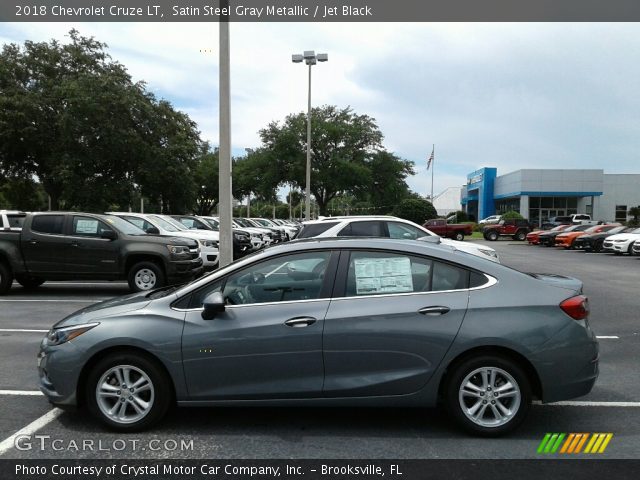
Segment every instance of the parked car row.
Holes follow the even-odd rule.
[[[142,214],[129,212],[111,212],[104,214],[95,214],[75,212],[51,212],[29,213],[13,211],[0,211],[0,294],[8,292],[14,279],[25,288],[35,288],[48,280],[127,280],[131,291],[148,291],[167,285],[186,282],[200,275],[205,271],[217,269],[219,262],[219,235],[216,218],[179,215]],[[233,229],[234,259],[273,244],[295,238],[299,227],[288,222],[274,223],[265,219],[234,219],[251,227]]]
[[[640,228],[627,227],[617,224],[591,225],[561,225],[547,231],[542,230],[530,232],[527,236],[527,240],[531,245],[553,246],[599,253],[613,253],[618,255],[627,254],[631,255],[640,254]]]

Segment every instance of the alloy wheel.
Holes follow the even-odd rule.
[[[102,414],[114,422],[121,424],[128,424],[140,421],[151,411],[155,398],[155,389],[149,375],[139,368],[131,365],[118,365],[109,369],[102,375],[97,383],[95,392],[97,404]]]

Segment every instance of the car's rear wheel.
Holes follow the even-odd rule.
[[[472,433],[490,437],[502,435],[516,428],[525,418],[531,402],[531,389],[529,380],[521,368],[515,362],[499,356],[484,355],[464,361],[453,369],[446,385],[445,396],[447,409],[459,425]]]
[[[128,278],[128,283],[131,290],[135,292],[146,291],[165,286],[165,278],[162,269],[155,263],[147,261],[136,263],[129,271]]]
[[[85,393],[89,410],[96,417],[114,430],[128,432],[144,430],[159,422],[165,415],[172,401],[172,390],[167,376],[155,362],[142,355],[134,353],[116,353],[103,358],[89,373]]]
[[[0,294],[5,294],[10,290],[12,283],[13,279],[12,277],[11,270],[4,262],[0,261]]]
[[[487,240],[493,241],[497,241],[498,240],[498,236],[497,232],[496,232],[492,231],[494,232],[489,232],[486,236]]]
[[[463,241],[465,237],[463,232],[456,232],[455,235],[454,239],[458,241]]]
[[[30,277],[17,277],[16,279],[19,284],[24,288],[29,290],[37,288],[45,282],[45,280],[40,278]]]

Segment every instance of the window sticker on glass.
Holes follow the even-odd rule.
[[[356,283],[356,291],[357,295],[361,295],[383,293],[394,293],[409,292],[413,291],[413,285],[410,260],[408,257],[391,257],[387,258],[362,258],[354,260]]]
[[[76,223],[76,227],[75,232],[79,234],[97,234],[98,226],[98,220],[83,220],[79,219]]]

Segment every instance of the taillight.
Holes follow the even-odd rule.
[[[588,298],[583,295],[578,295],[565,300],[560,304],[560,308],[568,315],[575,320],[583,320],[587,318],[589,314],[589,305]]]

